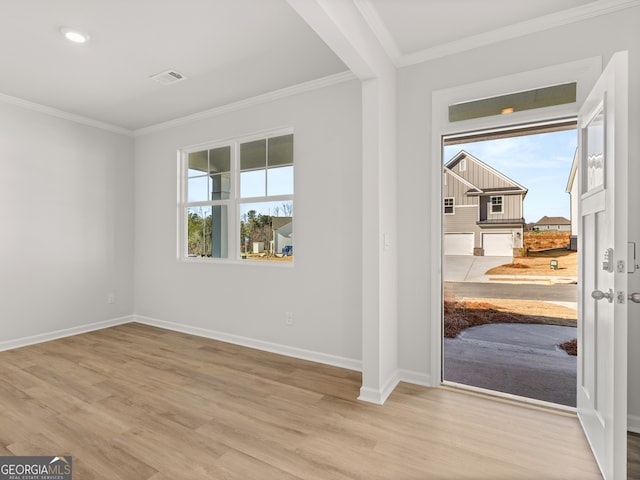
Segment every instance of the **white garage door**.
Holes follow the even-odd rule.
[[[512,233],[493,233],[491,234],[483,234],[483,247],[485,256],[513,256],[513,250]]]
[[[444,255],[473,255],[474,243],[474,233],[449,233],[444,235]]]

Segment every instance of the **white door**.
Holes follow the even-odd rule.
[[[486,234],[483,234],[483,248],[485,256],[513,256],[513,237],[511,233],[498,233]]]
[[[473,255],[474,243],[474,233],[449,233],[444,235],[444,255]]]
[[[580,275],[579,296],[577,402],[578,415],[600,468],[605,479],[626,479],[627,385],[627,243],[628,196],[627,183],[628,143],[628,77],[627,52],[621,52],[614,55],[580,110],[578,123],[580,136],[580,229],[579,233]]]

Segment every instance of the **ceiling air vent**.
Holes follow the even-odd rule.
[[[186,79],[187,77],[173,70],[168,70],[154,75],[153,74],[150,78],[164,85],[168,85],[176,83]]]

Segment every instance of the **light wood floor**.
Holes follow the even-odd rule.
[[[361,374],[137,324],[130,324],[0,353],[0,455],[72,455],[75,479],[179,480],[184,479],[367,479],[402,480],[437,479],[593,479],[601,477],[576,419],[572,415],[552,413],[453,391],[401,384],[383,407],[358,401]]]
[[[629,432],[627,436],[628,440],[628,456],[627,454],[628,459],[627,466],[628,470],[627,475],[629,479],[640,479],[640,434],[634,433]]]

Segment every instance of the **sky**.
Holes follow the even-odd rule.
[[[460,151],[464,150],[529,190],[524,201],[524,218],[527,223],[537,222],[544,216],[560,216],[570,219],[570,201],[569,194],[565,192],[577,143],[577,130],[572,130],[555,132],[453,145],[444,147],[444,164]]]

